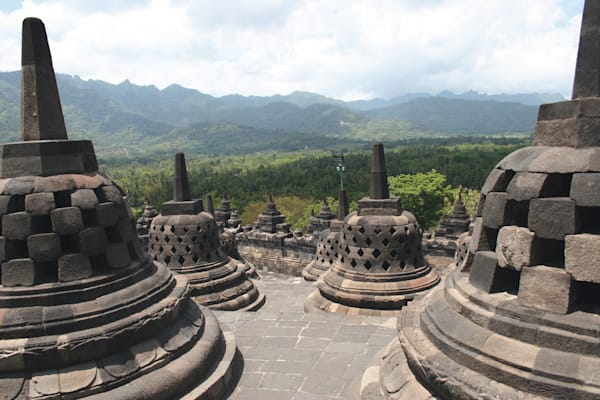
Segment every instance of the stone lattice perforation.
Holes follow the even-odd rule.
[[[222,259],[225,255],[221,249],[215,221],[210,221],[202,225],[198,224],[163,225],[154,223],[151,226],[149,236],[149,254],[157,261],[165,263],[170,268],[176,268],[203,263],[210,263]]]
[[[587,273],[579,260],[565,260],[565,256],[570,257],[584,257],[590,259],[599,256],[592,253],[596,250],[591,249],[587,252],[570,250],[565,241],[568,237],[571,243],[580,242],[579,247],[584,246],[582,241],[587,241],[591,243],[599,238],[600,227],[600,173],[583,170],[575,172],[555,171],[549,167],[551,173],[531,172],[521,165],[514,170],[510,169],[510,163],[504,160],[490,174],[483,187],[477,215],[480,219],[479,226],[475,229],[481,234],[475,235],[476,242],[470,246],[476,251],[506,251],[506,244],[498,248],[499,242],[498,235],[503,227],[512,226],[527,229],[532,235],[531,243],[527,249],[531,253],[529,263],[523,263],[524,267],[548,266],[564,270],[567,264],[575,267],[566,267],[567,276],[572,280],[570,292],[583,284],[589,293],[592,285],[600,291],[600,276]],[[515,282],[512,286],[517,289],[520,282]],[[521,266],[514,267],[520,274]]]
[[[1,220],[0,255],[3,285],[14,286],[28,286],[40,283],[77,280],[99,273],[106,273],[107,269],[125,267],[133,260],[139,259],[142,255],[136,239],[129,207],[122,191],[109,179],[99,174],[91,175],[63,175],[48,177],[25,177],[0,180],[0,212]]]
[[[366,226],[345,224],[342,229],[339,253],[339,260],[342,264],[349,265],[354,269],[361,272],[378,272],[409,271],[420,265],[422,251],[418,224],[410,223],[405,225],[381,226]]]

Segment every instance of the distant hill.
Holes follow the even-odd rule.
[[[504,132],[521,132],[532,131],[536,124],[538,107],[516,103],[488,101],[460,100],[437,97],[415,99],[405,103],[390,107],[372,110],[365,113],[370,119],[389,120],[407,120],[414,124],[416,128],[428,131],[467,134],[488,134]]]
[[[344,145],[355,146],[377,139],[392,141],[423,136],[465,134],[469,135],[514,132],[529,132],[534,128],[538,103],[559,100],[558,95],[548,94],[487,95],[471,91],[459,94],[444,91],[435,96],[424,93],[405,94],[391,99],[379,99],[343,101],[313,93],[297,91],[288,95],[258,96],[231,95],[216,97],[174,84],[162,90],[154,86],[142,86],[126,81],[116,85],[96,80],[83,80],[75,76],[57,74],[57,80],[68,130],[71,138],[88,138],[94,140],[96,147],[113,153],[146,154],[173,148],[173,144],[207,153],[253,151],[298,149],[318,147],[327,148]],[[18,139],[19,111],[20,72],[0,72],[0,139],[4,142]]]

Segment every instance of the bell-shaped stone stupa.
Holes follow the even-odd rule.
[[[174,200],[163,203],[161,213],[151,222],[149,243],[149,253],[155,260],[165,264],[172,270],[186,276],[191,286],[192,295],[197,302],[211,308],[223,310],[256,310],[264,304],[265,298],[245,272],[246,267],[241,263],[229,257],[220,245],[219,229],[213,216],[203,210],[202,200],[191,198],[186,169],[184,153],[177,153],[175,159]]]
[[[316,307],[325,311],[371,315],[398,314],[401,308],[416,295],[436,285],[439,281],[439,276],[426,261],[423,254],[421,242],[421,232],[416,219],[411,213],[402,209],[399,198],[390,198],[387,180],[383,148],[382,143],[376,143],[373,147],[370,196],[359,201],[358,211],[351,213],[345,218],[340,234],[338,257],[329,270],[323,274],[317,284],[318,288],[309,296],[305,305],[305,310],[309,311]]]
[[[319,215],[326,215],[326,224],[314,224],[323,230],[317,230],[313,232],[317,237],[316,253],[312,261],[303,269],[302,274],[303,278],[308,281],[315,281],[334,264],[337,258],[339,249],[339,238],[344,219],[347,214],[347,202],[346,191],[342,189],[339,193],[339,205],[337,215],[332,213],[328,205],[325,200]]]
[[[2,235],[0,239],[0,397],[4,399],[66,399],[89,398],[132,399],[221,398],[231,379],[236,352],[233,336],[222,333],[214,314],[191,301],[186,278],[173,275],[166,267],[155,263],[145,254],[135,233],[132,215],[122,191],[111,179],[99,173],[92,142],[68,140],[44,25],[39,19],[28,18],[23,23],[21,129],[21,142],[0,145],[0,210]]]
[[[600,222],[600,24],[600,1],[586,0],[584,9],[572,100],[541,106],[534,135],[534,145],[516,151],[504,158],[492,171],[485,182],[470,247],[472,262],[450,274],[443,285],[431,292],[423,299],[410,305],[399,319],[399,335],[402,351],[397,349],[387,356],[381,374],[382,389],[389,399],[421,399],[433,395],[446,399],[600,399]],[[411,371],[418,376],[418,380],[409,378]],[[409,371],[402,359],[408,358]]]

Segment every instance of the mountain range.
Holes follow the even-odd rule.
[[[342,146],[356,146],[375,140],[397,141],[408,138],[432,136],[481,135],[531,132],[535,124],[538,104],[563,100],[559,94],[540,94],[488,95],[471,91],[460,94],[444,91],[436,95],[413,93],[387,99],[344,101],[312,93],[296,91],[288,95],[260,96],[231,95],[216,97],[177,85],[171,85],[161,90],[153,86],[142,86],[126,81],[116,85],[97,80],[83,80],[76,76],[58,74],[57,79],[67,127],[71,138],[86,138],[94,140],[98,151],[112,156],[123,155],[138,157],[180,149],[207,154],[252,152],[271,150],[298,150],[308,148],[336,148]],[[3,141],[16,140],[18,136],[20,93],[20,72],[0,72],[0,136]]]

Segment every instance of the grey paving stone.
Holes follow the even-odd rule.
[[[298,374],[276,373],[265,373],[263,377],[258,386],[258,388],[271,389],[290,391],[296,392],[304,382],[305,378],[304,376]]]

